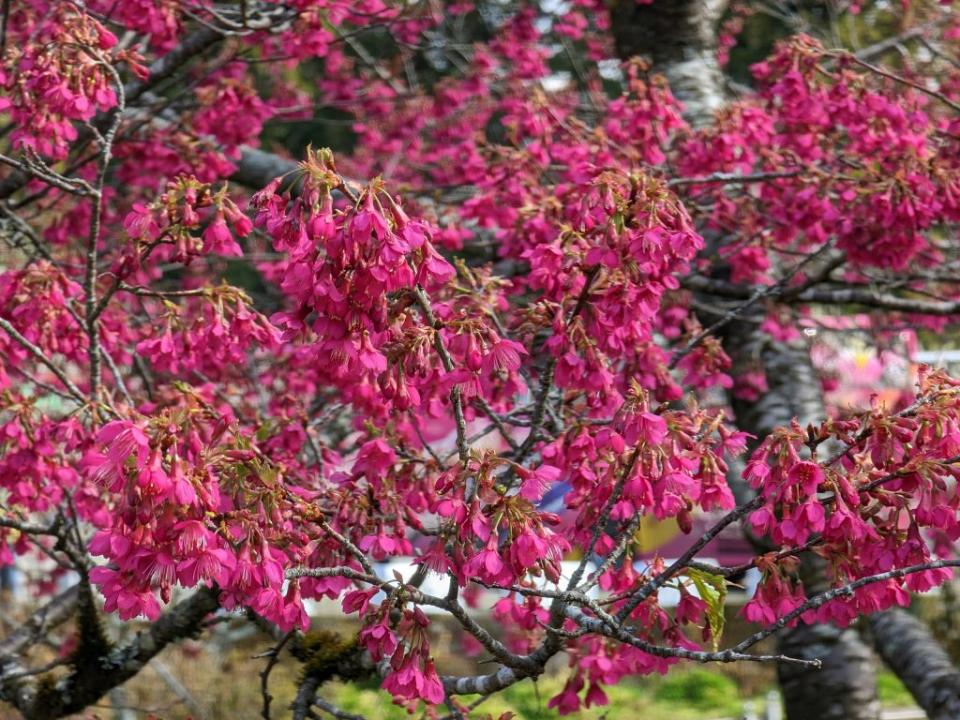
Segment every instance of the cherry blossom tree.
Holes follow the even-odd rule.
[[[491,694],[540,674],[555,656],[569,663],[569,680],[549,704],[561,714],[608,702],[603,687],[685,662],[776,662],[788,673],[830,678],[843,664],[811,652],[804,628],[832,628],[833,645],[854,648],[848,626],[950,580],[960,531],[960,381],[924,366],[898,399],[851,410],[824,403],[824,392],[846,378],[817,372],[808,340],[853,330],[885,348],[912,347],[918,331],[945,333],[959,314],[960,23],[947,2],[840,3],[847,14],[873,13],[891,33],[873,46],[843,49],[803,33],[782,41],[753,71],[754,87],[729,93],[722,71],[751,6],[708,0],[490,4],[353,0],[212,3],[201,0],[6,0],[0,30],[3,138],[0,214],[7,251],[0,276],[0,563],[41,556],[52,568],[35,590],[36,612],[0,643],[0,697],[27,718],[54,718],[80,711],[143,669],[166,645],[203,633],[215,613],[244,618],[277,637],[263,677],[263,717],[271,718],[268,672],[282,650],[305,661],[292,716],[339,713],[319,693],[327,679],[378,678],[398,703],[435,715],[480,716],[460,697]],[[291,157],[266,140],[281,122],[314,118],[320,108],[348,116],[353,146],[340,152],[306,146]],[[431,651],[429,625],[438,614],[457,624],[494,667],[479,675],[453,676]],[[635,538],[643,518],[672,519],[688,534],[701,513],[712,521],[676,560],[639,562]],[[334,601],[362,630],[318,662],[305,599]],[[722,618],[728,580],[755,567],[763,578],[742,613],[757,629],[739,643],[724,642]],[[734,568],[708,564],[700,556],[713,537],[739,523],[758,543],[755,558]],[[39,667],[30,651],[68,620],[75,628],[62,662]],[[106,614],[147,629],[120,643],[103,630]],[[950,718],[959,694],[938,687],[924,707]],[[378,575],[377,562],[410,557],[417,569],[406,577]],[[799,641],[761,655],[754,646],[776,634]],[[562,487],[562,514],[542,500]],[[429,576],[444,578],[445,593],[426,592]],[[666,588],[680,593],[676,609],[659,600]],[[910,688],[925,698],[930,684],[918,676]],[[875,629],[898,619],[875,614]]]

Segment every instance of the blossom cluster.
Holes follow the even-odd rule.
[[[307,600],[329,599],[360,621],[358,640],[398,702],[439,706],[457,683],[435,665],[428,608],[451,613],[473,644],[525,677],[562,649],[569,653],[571,679],[549,705],[564,713],[607,701],[603,688],[631,675],[659,672],[720,643],[724,571],[643,556],[635,536],[644,521],[674,523],[685,536],[703,514],[725,526],[740,520],[774,548],[749,562],[764,578],[743,614],[766,627],[795,612],[792,622],[849,622],[946,581],[948,569],[905,570],[951,556],[960,531],[958,383],[926,368],[908,402],[782,427],[761,439],[740,431],[724,399],[756,400],[768,390],[762,366],[734,367],[722,332],[747,309],[765,342],[798,345],[812,331],[861,331],[889,341],[895,322],[943,329],[958,290],[937,271],[953,258],[941,232],[960,217],[958,121],[944,112],[960,93],[955,71],[932,90],[906,69],[894,76],[802,37],[786,42],[754,70],[758,91],[694,130],[662,77],[636,58],[610,69],[609,11],[595,0],[579,0],[561,17],[526,2],[500,19],[494,40],[453,44],[471,50],[454,73],[429,42],[477,22],[478,8],[458,3],[444,16],[430,3],[328,2],[244,3],[248,17],[213,5],[189,11],[173,0],[71,2],[18,2],[0,68],[11,151],[21,158],[0,181],[3,188],[27,174],[4,209],[4,232],[25,262],[0,269],[0,562],[39,552],[85,572],[120,619],[158,618],[180,589],[216,587],[222,608],[249,611],[284,631],[308,629]],[[290,168],[245,189],[261,156],[251,149],[286,119],[311,119],[314,104],[348,113],[357,148],[342,154],[308,148],[298,164],[272,154],[270,167]],[[891,311],[870,285],[871,318],[825,318],[796,299],[809,290],[839,291],[885,280],[903,272]],[[904,571],[815,606],[798,578],[801,554],[811,548],[826,558],[833,587]],[[572,42],[588,66],[581,77],[556,80],[556,49]],[[377,577],[375,563],[412,558],[415,579]],[[690,287],[715,284],[745,304],[728,312]],[[738,506],[729,482],[740,455],[754,500]],[[392,47],[390,67],[367,54],[368,31]],[[467,611],[488,610],[503,630],[493,638]],[[420,590],[427,573],[448,583],[444,598]],[[720,51],[726,55],[747,12],[740,8]],[[941,303],[912,313],[898,308],[932,295]],[[189,44],[222,31],[215,53]],[[180,94],[162,83],[173,72],[192,92]],[[658,599],[665,586],[681,595],[673,610]],[[438,77],[415,82],[425,62]]]

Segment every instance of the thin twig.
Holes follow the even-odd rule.
[[[260,674],[261,688],[261,692],[263,703],[261,715],[264,720],[271,720],[270,707],[273,697],[269,692],[269,676],[279,660],[280,655],[284,647],[295,634],[295,631],[290,631],[284,635],[282,639],[268,652],[268,662]]]
[[[35,345],[26,338],[11,324],[0,316],[0,329],[2,329],[19,344],[44,365],[56,376],[67,389],[72,396],[82,404],[87,404],[87,398],[73,382],[69,380],[63,371],[48,358],[39,347]]]

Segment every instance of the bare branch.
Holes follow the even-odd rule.
[[[856,305],[887,310],[938,316],[960,314],[960,301],[933,301],[913,299],[884,293],[862,286],[833,288],[809,287],[799,289],[781,288],[769,293],[769,297],[776,297],[780,302],[832,305]],[[681,278],[681,285],[687,289],[700,291],[726,298],[748,300],[757,292],[760,286],[740,285],[696,275]]]

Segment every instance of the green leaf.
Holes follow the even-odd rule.
[[[255,435],[257,442],[264,442],[269,439],[272,433],[272,429],[269,422],[265,422],[258,428]]]
[[[727,592],[726,580],[721,576],[712,574],[695,568],[689,568],[686,573],[695,586],[699,596],[707,605],[707,621],[711,631],[711,636],[714,652],[718,650],[720,640],[724,629],[725,619],[724,609]]]
[[[613,222],[617,233],[622,233],[624,229],[625,225],[625,219],[623,213],[619,212],[616,212],[613,217]]]

